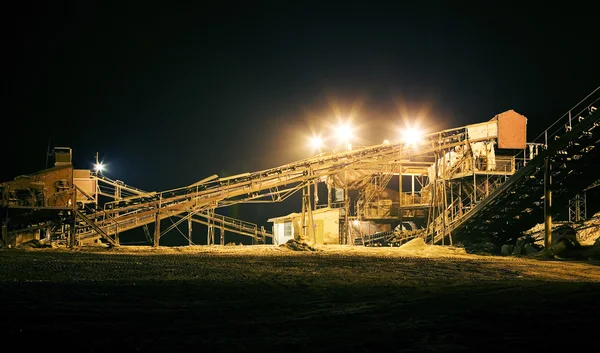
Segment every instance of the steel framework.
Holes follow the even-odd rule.
[[[157,247],[162,236],[187,220],[189,230],[193,221],[207,226],[207,244],[215,244],[216,230],[220,235],[219,243],[223,246],[225,230],[251,237],[257,243],[265,243],[272,233],[257,225],[217,214],[217,209],[241,203],[275,203],[283,201],[302,190],[302,237],[312,237],[305,229],[312,229],[312,211],[324,205],[318,205],[318,184],[324,183],[328,189],[327,207],[335,207],[331,191],[343,190],[343,199],[336,205],[342,208],[340,243],[364,244],[366,239],[385,238],[387,242],[396,243],[419,236],[431,243],[445,244],[491,237],[499,242],[513,241],[523,231],[541,219],[546,188],[543,165],[548,160],[552,166],[552,190],[555,202],[567,202],[570,198],[597,183],[598,173],[593,161],[598,160],[599,114],[596,108],[600,91],[596,89],[533,141],[524,143],[524,148],[500,148],[499,119],[427,134],[420,144],[388,143],[336,152],[328,152],[270,169],[224,177],[212,175],[188,186],[157,192],[146,192],[95,172],[82,173],[67,163],[27,177],[27,182],[16,180],[2,184],[2,240],[5,245],[18,235],[44,230],[46,236],[66,239],[72,245],[101,241],[115,246],[120,245],[119,234],[141,226]],[[349,221],[366,221],[390,226],[389,230],[372,234],[353,231]],[[390,230],[406,221],[412,221],[418,228],[399,234]],[[72,178],[53,179],[52,190],[47,195],[48,180],[61,173],[68,175],[69,167]],[[174,217],[179,218],[163,231],[160,226],[162,220]],[[108,197],[110,201],[100,204],[98,196]],[[155,224],[153,235],[146,227]],[[188,233],[189,245],[193,244],[191,233]],[[350,191],[358,191],[352,201]],[[578,217],[586,215],[579,208]]]

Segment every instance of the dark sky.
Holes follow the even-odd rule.
[[[499,2],[421,2],[421,6],[402,2],[305,1],[243,2],[162,2],[24,1],[14,10],[4,13],[6,29],[4,76],[2,135],[5,147],[0,179],[4,181],[45,168],[47,145],[72,147],[75,168],[91,168],[96,151],[108,165],[107,176],[146,190],[162,190],[186,185],[215,173],[224,176],[276,166],[309,156],[305,139],[312,130],[330,133],[326,128],[340,117],[352,116],[363,144],[381,143],[404,118],[421,117],[424,125],[431,131],[485,121],[510,108],[528,117],[529,136],[534,137],[600,84],[597,56],[599,32],[593,9],[577,3],[554,9]]]

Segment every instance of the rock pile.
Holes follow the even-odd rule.
[[[291,250],[298,251],[317,251],[317,249],[311,246],[304,242],[300,242],[300,241],[293,239],[289,239],[285,244],[281,244],[280,247],[284,247]]]

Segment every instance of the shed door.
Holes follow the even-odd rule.
[[[292,222],[290,221],[286,222],[284,222],[284,227],[283,236],[287,238],[291,238],[293,237],[292,228]]]
[[[319,244],[323,244],[324,242],[324,220],[315,220],[315,225],[316,243]]]

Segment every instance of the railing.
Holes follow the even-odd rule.
[[[574,125],[581,121],[585,115],[589,114],[597,109],[600,101],[600,86],[599,86],[560,117],[545,130],[542,132],[528,144],[540,148],[546,149],[551,141],[559,138],[563,133],[571,131]],[[526,156],[529,152],[523,149],[516,157],[526,162]]]

